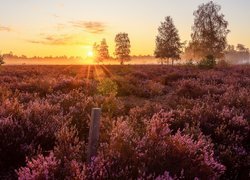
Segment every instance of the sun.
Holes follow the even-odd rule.
[[[87,57],[93,57],[94,53],[93,55],[93,51],[88,51],[87,53]]]

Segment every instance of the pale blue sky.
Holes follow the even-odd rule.
[[[202,0],[1,0],[0,11],[0,51],[7,52],[11,50],[18,54],[39,55],[62,54],[73,55],[75,54],[80,55],[80,51],[86,51],[93,42],[101,40],[101,38],[106,38],[112,51],[114,45],[113,40],[116,33],[121,32],[127,32],[130,36],[133,54],[152,54],[155,46],[154,42],[157,32],[157,28],[164,17],[170,15],[174,20],[174,22],[179,31],[182,41],[190,40],[191,27],[193,23],[193,11],[202,3],[209,2]],[[229,22],[229,28],[231,32],[228,37],[229,43],[232,44],[242,43],[250,48],[250,0],[216,0],[216,2],[222,6],[222,11]],[[73,27],[69,22],[98,22],[104,27],[103,32],[99,33],[93,33],[79,30],[77,27]],[[45,42],[42,38],[53,37],[58,35],[58,39],[63,38],[72,40],[67,44],[49,44],[50,42]]]

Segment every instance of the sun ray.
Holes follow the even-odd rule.
[[[101,65],[101,66],[105,72],[105,74],[109,77],[114,77],[113,73],[104,65]]]

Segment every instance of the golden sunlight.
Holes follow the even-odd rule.
[[[87,57],[93,57],[94,53],[93,55],[93,51],[88,51],[87,53]]]

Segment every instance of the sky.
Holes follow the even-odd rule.
[[[194,18],[193,13],[200,4],[208,2],[207,0],[0,0],[0,53],[7,53],[11,51],[18,55],[37,56],[61,56],[61,55],[85,57],[91,50],[94,42],[100,42],[102,38],[106,38],[111,56],[114,51],[114,39],[116,34],[120,32],[128,32],[131,43],[131,55],[152,55],[155,48],[155,38],[157,34],[157,28],[166,16],[171,16],[179,32],[180,37],[182,41],[189,41]],[[229,23],[230,34],[228,36],[228,44],[235,44],[240,43],[250,47],[250,0],[214,0],[222,6],[222,12]]]

